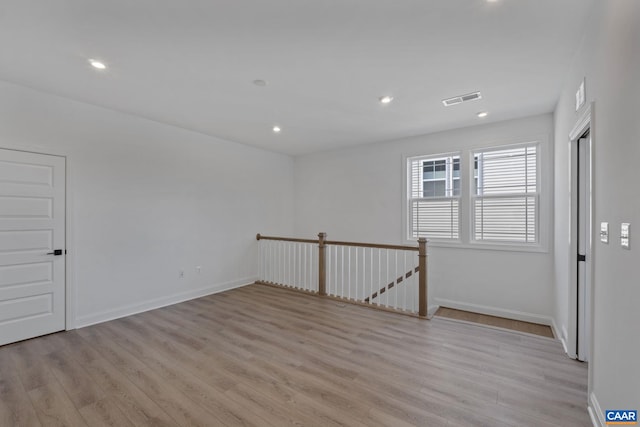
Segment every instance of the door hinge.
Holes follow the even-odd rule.
[[[580,262],[586,262],[586,255],[580,254],[578,254],[577,257],[577,261]]]

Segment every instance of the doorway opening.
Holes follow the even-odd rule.
[[[571,187],[570,262],[569,269],[570,273],[569,290],[569,321],[570,329],[568,347],[569,355],[580,361],[589,361],[592,331],[592,304],[593,292],[592,279],[593,257],[592,239],[593,233],[592,213],[593,201],[592,182],[593,172],[592,163],[593,143],[591,127],[591,108],[587,108],[573,130],[570,135]]]
[[[591,294],[590,289],[591,278],[589,272],[591,260],[587,261],[587,254],[591,259],[591,236],[590,232],[591,226],[591,189],[590,182],[591,170],[590,166],[591,148],[591,140],[589,131],[577,140],[577,167],[576,171],[577,187],[576,238],[577,249],[576,256],[576,358],[581,361],[589,361],[590,321]]]

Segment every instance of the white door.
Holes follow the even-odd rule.
[[[65,158],[10,150],[0,149],[0,345],[54,332],[65,329]]]

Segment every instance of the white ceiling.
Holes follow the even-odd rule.
[[[494,4],[483,0],[29,0],[1,0],[0,5],[0,79],[230,140],[294,155],[364,143],[368,143],[553,111],[564,76],[585,30],[588,13],[595,0],[500,0]],[[480,90],[484,99],[444,109],[441,99]],[[110,67],[104,72],[95,71],[86,61],[90,58],[103,59]],[[389,94],[395,98],[391,105],[380,105],[377,97]],[[485,109],[491,113],[486,119],[477,119],[476,113]],[[251,84],[256,78],[268,81],[266,88]],[[278,135],[270,130],[275,123],[284,129]]]

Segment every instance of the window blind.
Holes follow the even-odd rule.
[[[472,204],[473,208],[474,239],[480,241],[495,241],[525,243],[536,243],[538,239],[538,202],[539,198],[538,183],[538,146],[536,142],[515,148],[487,150],[474,152],[474,181],[475,193]]]
[[[459,231],[460,155],[443,156],[427,156],[415,157],[407,159],[408,177],[409,238],[415,238],[422,237],[448,239],[459,239]]]

